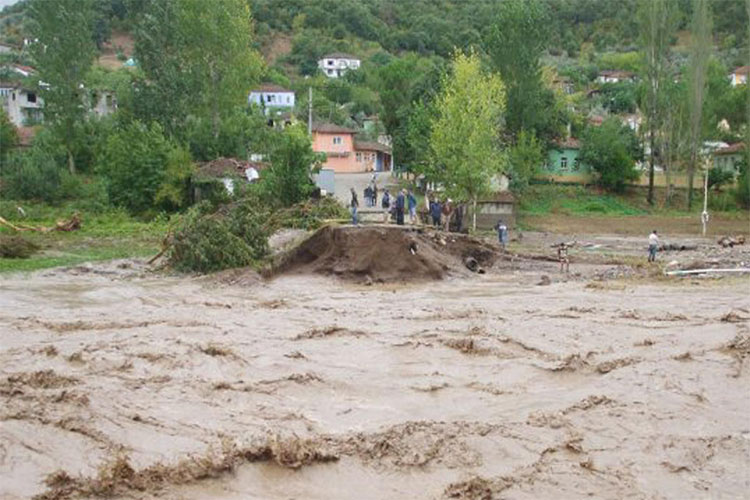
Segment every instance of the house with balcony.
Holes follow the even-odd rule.
[[[361,60],[357,57],[349,54],[337,52],[325,55],[318,62],[319,69],[329,78],[336,78],[343,77],[348,71],[358,69],[361,64]]]
[[[271,114],[279,114],[291,111],[295,105],[295,95],[294,91],[286,89],[280,86],[272,84],[263,84],[250,92],[248,99],[248,103],[257,105],[262,108],[267,116]]]
[[[392,169],[392,155],[390,147],[379,143],[360,141],[355,140],[356,130],[327,123],[319,123],[312,126],[313,151],[320,153],[325,153],[326,157],[323,168],[332,170],[337,173],[351,173],[377,171],[388,171]]]

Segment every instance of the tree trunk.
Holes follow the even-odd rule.
[[[695,150],[695,145],[693,145],[693,150],[691,153],[690,162],[688,166],[688,182],[687,205],[688,211],[692,209],[693,196],[694,174],[695,170],[695,166],[697,154]]]
[[[477,198],[475,195],[472,200],[473,207],[472,214],[472,228],[473,232],[476,232],[477,226]]]
[[[212,119],[213,135],[215,140],[217,140],[219,136],[220,130],[220,118],[219,114],[218,93],[218,76],[216,75],[214,70],[211,71],[213,101],[212,106]]]
[[[76,170],[74,157],[72,152],[68,147],[67,156],[67,158],[69,171],[73,176],[76,172]]]
[[[650,135],[649,142],[650,146],[649,173],[649,182],[647,200],[649,205],[653,206],[654,202],[654,177],[655,169],[654,165],[655,151],[655,142],[654,138],[655,134],[654,126],[650,126]]]

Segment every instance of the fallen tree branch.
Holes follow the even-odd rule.
[[[23,224],[13,224],[0,216],[0,224],[17,232],[31,231],[44,233],[54,231],[62,231],[67,232],[80,229],[81,225],[80,215],[76,211],[68,221],[62,220],[57,222],[55,226],[51,227],[36,227]]]

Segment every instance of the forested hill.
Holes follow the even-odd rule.
[[[248,0],[255,23],[256,37],[258,45],[269,48],[281,37],[292,44],[289,59],[303,75],[314,72],[316,60],[323,54],[330,51],[359,49],[374,53],[381,51],[396,54],[408,51],[423,55],[450,56],[455,48],[482,47],[496,13],[499,0]],[[626,52],[636,49],[638,38],[637,12],[638,0],[545,0],[549,13],[546,29],[549,41],[547,50],[551,56],[579,57],[582,51],[609,52]],[[713,16],[715,45],[728,65],[743,63],[741,49],[747,42],[745,6],[743,0],[712,0],[711,5]],[[109,39],[113,30],[128,31],[145,8],[147,0],[94,0],[97,15],[95,34],[99,45]],[[24,14],[29,0],[22,0],[0,12],[0,37],[5,43],[20,44],[24,37]],[[687,29],[692,9],[692,0],[677,0],[679,14],[678,31]],[[676,36],[672,44],[679,45],[681,40]],[[286,43],[276,44],[284,51]]]

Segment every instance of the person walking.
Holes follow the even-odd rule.
[[[353,186],[350,190],[351,192],[350,211],[351,209],[352,223],[354,226],[358,225],[358,215],[357,211],[359,205],[357,195]]]
[[[504,252],[508,241],[508,228],[505,224],[501,218],[497,224],[496,228],[498,232],[498,238],[499,242]]]
[[[406,204],[406,190],[402,189],[398,194],[396,198],[395,206],[396,214],[396,221],[397,225],[404,225],[404,215]]]
[[[440,229],[442,208],[438,198],[436,197],[430,202],[430,214],[432,218],[433,226]]]
[[[384,211],[384,218],[383,223],[387,223],[390,216],[390,194],[387,188],[386,190],[385,188],[381,204],[382,208]]]
[[[656,229],[654,229],[648,238],[648,262],[655,262],[656,256],[658,250],[659,242],[659,238]]]
[[[408,203],[408,208],[409,212],[410,222],[413,226],[417,221],[417,202],[416,198],[411,190],[409,190],[407,199]]]

